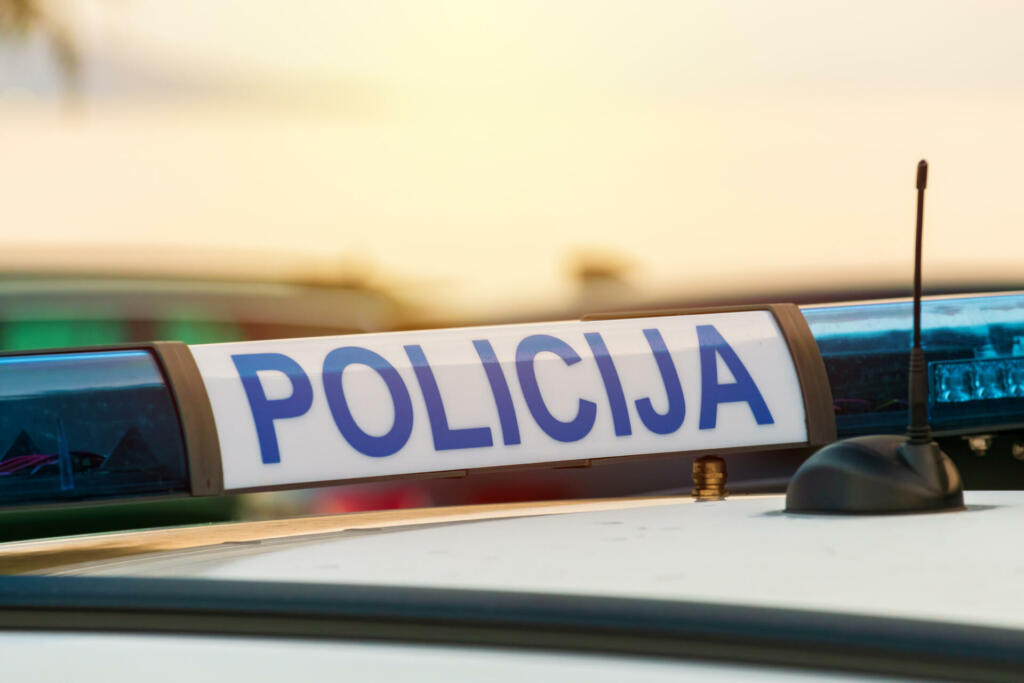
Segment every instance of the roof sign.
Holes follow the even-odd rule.
[[[190,346],[209,398],[218,435],[225,490],[239,490],[451,471],[575,461],[645,454],[804,445],[809,442],[804,390],[788,342],[772,309],[457,329]]]

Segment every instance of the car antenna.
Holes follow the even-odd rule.
[[[787,512],[812,513],[875,514],[963,509],[963,488],[961,476],[955,465],[932,438],[927,416],[928,396],[927,368],[921,342],[921,271],[924,193],[927,182],[928,163],[922,159],[916,169],[917,202],[913,316],[913,341],[909,365],[909,422],[906,436],[882,435],[856,437],[835,442],[819,450],[801,465],[791,480],[786,495]]]

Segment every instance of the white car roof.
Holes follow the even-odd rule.
[[[1024,492],[967,492],[966,511],[888,516],[795,515],[783,512],[783,496],[732,497],[724,501],[695,503],[687,497],[657,505],[536,516],[345,531],[164,552],[66,567],[53,573],[101,575],[155,576],[429,587],[652,598],[853,613],[1024,628],[1024,549],[1017,541],[1024,516]]]

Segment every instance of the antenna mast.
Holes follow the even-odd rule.
[[[862,436],[838,441],[819,450],[800,466],[787,488],[786,510],[791,512],[810,513],[877,514],[963,509],[963,482],[954,463],[932,439],[927,417],[928,395],[927,367],[921,343],[922,254],[924,193],[927,182],[928,163],[922,159],[918,164],[916,177],[917,201],[913,317],[913,344],[910,355],[908,388],[909,420],[906,437],[887,435]]]
[[[928,389],[925,358],[921,343],[922,254],[924,195],[927,182],[928,163],[923,159],[918,163],[916,176],[917,198],[913,314],[913,346],[911,352],[909,367],[909,402],[910,418],[907,433],[911,444],[927,444],[932,440],[927,418],[927,409]]]

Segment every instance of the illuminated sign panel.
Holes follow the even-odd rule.
[[[804,395],[787,341],[770,310],[748,310],[720,313],[471,328],[195,346],[191,349],[211,403],[219,441],[225,490],[658,453],[805,444],[808,440]]]

